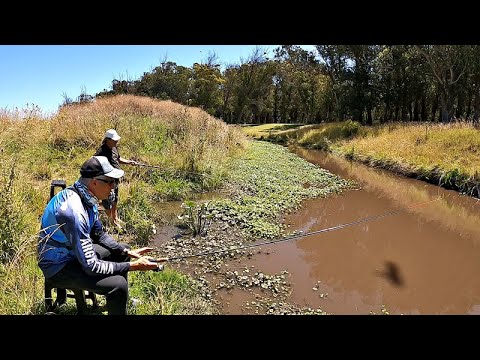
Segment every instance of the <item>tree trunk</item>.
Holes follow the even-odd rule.
[[[441,121],[444,123],[448,123],[452,120],[453,116],[453,104],[451,99],[447,94],[443,94],[441,98],[441,105],[442,109],[441,116]]]
[[[434,122],[436,121],[436,114],[438,107],[438,99],[436,98],[433,102],[432,106],[431,121]]]
[[[407,112],[405,104],[402,104],[400,115],[400,121],[405,121],[406,117],[406,114]]]
[[[464,115],[465,100],[465,96],[462,94],[460,95],[459,95],[457,103],[457,108],[455,112],[455,117],[458,119],[462,118]]]
[[[478,124],[479,120],[480,110],[480,75],[475,76],[475,85],[474,92],[475,90],[474,97],[474,106],[473,104],[474,109],[473,122],[475,125]]]
[[[468,99],[466,110],[465,118],[468,119],[470,118],[472,106],[472,92],[470,91],[469,90]]]
[[[239,114],[238,115],[236,124],[237,123],[242,123],[243,113],[244,115],[245,104],[244,107],[243,105]]]
[[[373,124],[372,111],[372,110],[369,106],[367,109],[367,125],[371,125],[370,126]]]
[[[383,122],[386,122],[390,120],[390,115],[391,117],[390,113],[391,109],[390,111],[390,106],[389,102],[386,102],[385,110],[383,120]]]
[[[413,117],[413,121],[419,121],[419,103],[417,98],[414,102]]]
[[[426,102],[425,97],[422,97],[421,100],[421,112],[420,110],[421,121],[427,121],[427,117]]]

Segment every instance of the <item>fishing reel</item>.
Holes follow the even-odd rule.
[[[164,270],[164,265],[160,264],[157,264],[157,268],[152,271],[159,272]]]
[[[157,264],[157,268],[152,270],[152,271],[159,272],[164,270],[164,265],[159,263],[160,261],[160,260],[153,258],[151,258],[147,259],[151,262],[156,262]]]

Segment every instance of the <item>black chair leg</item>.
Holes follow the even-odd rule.
[[[49,312],[53,311],[54,307],[53,299],[52,294],[53,287],[46,279],[44,287],[44,291],[45,307],[47,312]]]
[[[99,307],[95,292],[89,291],[88,290],[86,297],[87,298],[91,299],[92,303],[92,309],[96,310]]]
[[[65,304],[67,299],[67,293],[66,289],[61,288],[57,288],[56,291],[57,292],[56,303],[59,306]]]
[[[73,289],[75,299],[77,308],[77,313],[80,315],[85,315],[87,312],[87,308],[85,294],[83,289]]]
[[[44,290],[45,302],[45,307],[47,312],[53,311],[56,307],[66,303],[67,293],[66,289],[56,288],[49,280],[45,280]],[[55,288],[56,293],[56,297],[55,302],[53,298],[52,292]]]
[[[70,293],[67,294],[67,289],[61,288],[57,288],[50,281],[46,279],[45,281],[44,288],[45,303],[46,313],[51,312],[60,305],[65,304],[67,300],[67,297],[74,298],[76,302],[77,312],[80,316],[88,313],[88,308],[87,304],[86,299],[91,299],[92,303],[92,309],[95,310],[99,307],[95,292],[79,289],[70,289],[73,293],[73,295]],[[56,297],[55,302],[51,292],[55,289],[56,293]]]

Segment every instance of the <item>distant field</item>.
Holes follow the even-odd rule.
[[[257,138],[264,136],[268,136],[274,133],[278,134],[279,133],[294,129],[297,129],[303,125],[299,124],[285,124],[277,123],[279,124],[274,124],[252,125],[244,125],[241,130],[248,136],[252,137]]]
[[[352,159],[360,161],[373,166],[381,167],[410,176],[422,179],[475,196],[479,196],[480,182],[480,130],[475,128],[471,124],[459,122],[446,125],[442,124],[422,123],[404,123],[400,122],[368,127],[363,126],[356,122],[350,120],[345,122],[325,123],[313,125],[267,124],[242,128],[243,132],[248,136],[263,140],[285,144],[295,144],[308,148],[332,151]]]

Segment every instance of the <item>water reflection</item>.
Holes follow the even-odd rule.
[[[345,178],[353,179],[360,183],[362,190],[348,192],[336,197],[305,201],[303,208],[285,218],[285,222],[291,224],[290,229],[310,232],[397,210],[406,210],[403,213],[332,232],[306,237],[277,252],[284,251],[291,254],[291,260],[282,262],[288,266],[294,286],[292,296],[298,301],[308,302],[312,306],[322,306],[325,311],[341,314],[380,312],[383,304],[391,314],[426,314],[469,313],[480,298],[480,249],[478,243],[480,236],[479,204],[478,200],[419,181],[402,177],[383,170],[375,169],[318,151],[314,151],[296,148],[292,150],[307,160]],[[329,291],[329,302],[319,300],[311,290],[311,284],[319,279]],[[439,201],[408,209],[413,204],[425,203],[438,197]],[[307,267],[308,271],[297,272],[296,267],[303,269]]]
[[[292,147],[291,150],[310,162],[317,164],[326,169],[345,178],[353,179],[361,183],[364,190],[374,194],[377,198],[385,198],[391,200],[400,207],[406,207],[416,203],[425,202],[440,196],[441,200],[424,208],[413,208],[409,210],[421,217],[426,222],[438,221],[438,225],[454,231],[465,230],[472,232],[480,241],[480,229],[479,222],[480,200],[470,197],[461,195],[457,192],[444,189],[434,185],[408,178],[380,169],[373,169],[321,151]]]

